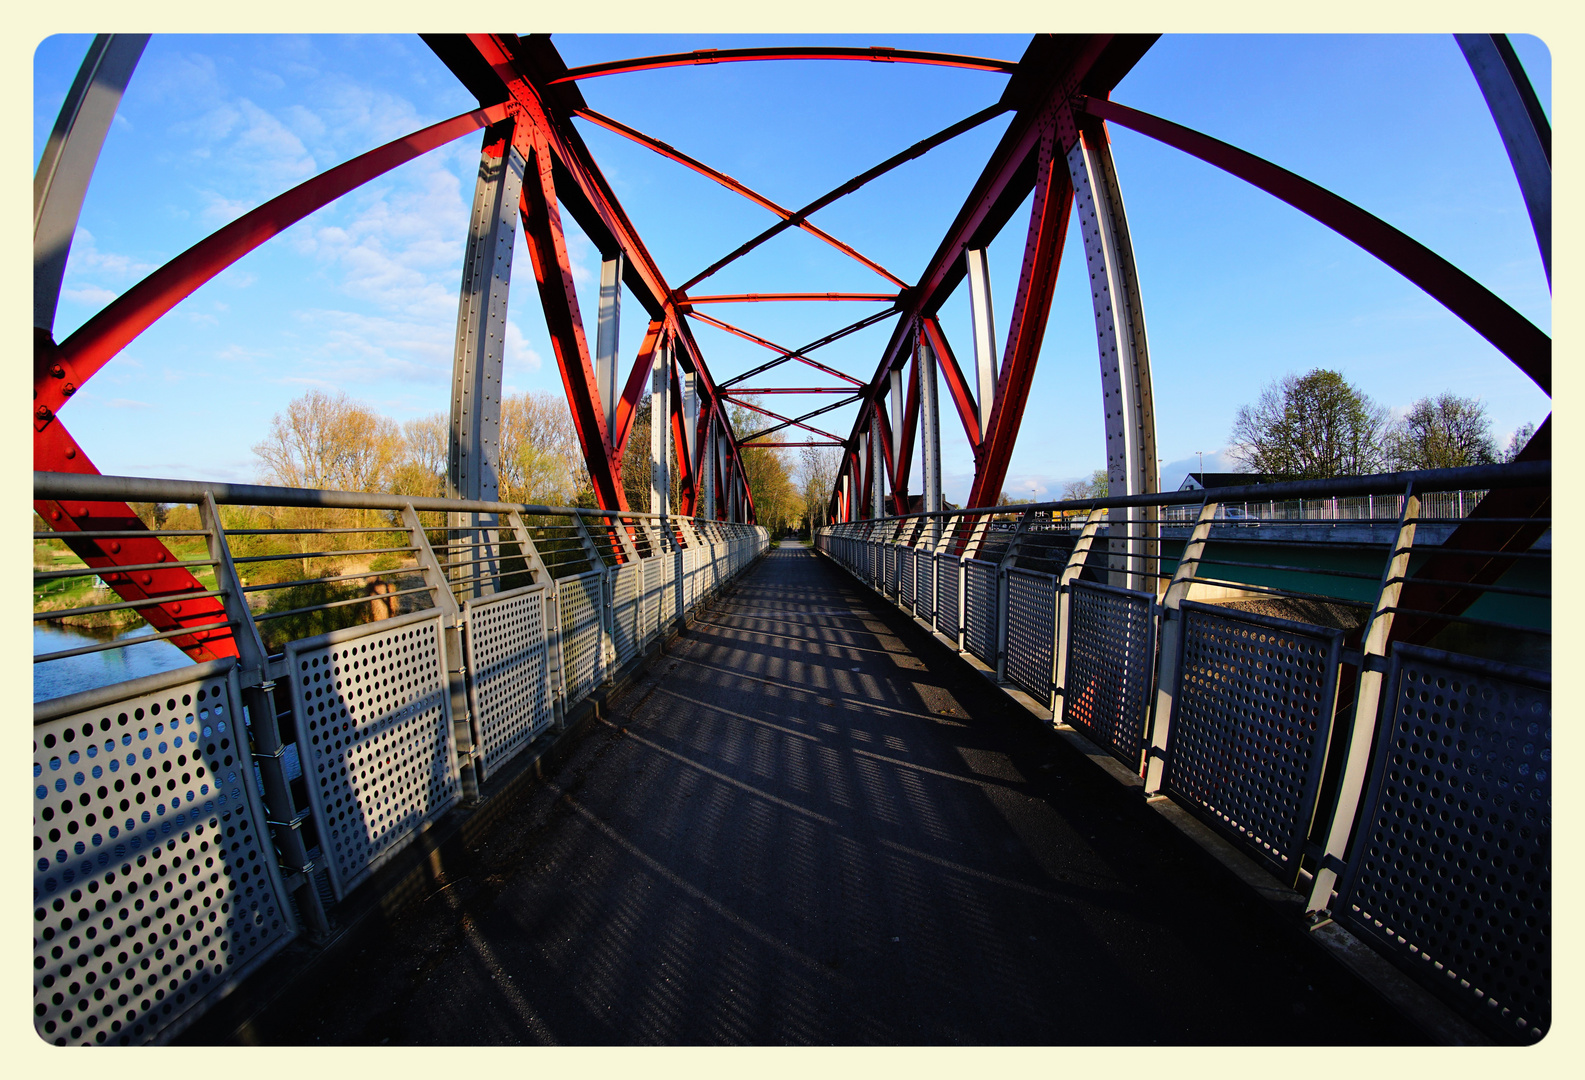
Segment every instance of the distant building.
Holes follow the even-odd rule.
[[[1290,478],[1275,474],[1239,472],[1189,472],[1180,486],[1179,491],[1203,490],[1209,488],[1221,488],[1281,482]]]

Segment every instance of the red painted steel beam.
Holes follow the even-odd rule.
[[[721,389],[722,396],[730,400],[746,395],[756,396],[763,394],[824,394],[835,393],[847,395],[853,395],[853,387],[792,387],[732,389]]]
[[[967,382],[936,316],[921,319],[920,325],[937,357],[937,366],[947,384],[949,392],[962,422],[968,443],[977,454],[981,439],[978,414],[972,391]]]
[[[115,572],[117,566],[134,566],[178,561],[162,540],[154,535],[98,539],[86,536],[63,541],[88,566],[99,571],[101,579],[124,601],[139,601],[210,590],[185,568]],[[227,623],[222,601],[217,596],[170,601],[136,610],[159,633],[188,629],[194,632],[168,639],[196,662],[238,655],[232,628]],[[49,530],[61,532],[126,531],[147,532],[147,527],[125,503],[72,500],[35,500],[34,508]],[[35,468],[41,471],[64,472],[95,475],[99,472],[59,420],[35,436]]]
[[[1025,252],[988,429],[976,455],[976,471],[967,506],[989,506],[998,502],[1020,428],[1050,310],[1074,195],[1065,159],[1068,146],[1059,145],[1057,132],[1048,126],[1039,145],[1036,178]]]
[[[701,162],[665,143],[591,109],[582,108],[574,110],[573,114],[642,145],[669,159],[713,180],[785,220],[792,217],[793,213],[733,178]],[[871,259],[807,221],[800,221],[798,227],[822,240],[882,276],[902,284],[900,280]]]
[[[859,386],[863,385],[859,380],[801,354],[784,348],[740,328],[710,316],[695,312],[692,317],[781,354],[781,359],[722,383],[720,387],[722,391],[746,378],[774,367],[789,360],[796,360],[811,367]]]
[[[718,392],[686,323],[677,316],[669,286],[571,122],[572,110],[582,106],[581,98],[569,104],[565,95],[550,94],[549,80],[540,68],[568,70],[546,37],[536,35],[522,41],[514,35],[477,34],[464,36],[431,35],[424,39],[473,92],[495,93],[498,88],[507,95],[515,116],[543,134],[558,167],[565,171],[567,178],[590,218],[579,222],[592,237],[601,233],[625,255],[627,271],[623,280],[651,313],[675,333],[682,346],[677,359],[702,379],[702,398],[714,400]],[[559,88],[576,96],[575,86]],[[752,515],[752,497],[746,497],[746,505]],[[729,452],[736,454],[735,442]]]
[[[790,359],[798,359],[830,374],[834,374],[856,386],[865,385],[857,379],[828,367],[810,362],[807,358],[808,353],[890,317],[894,311],[889,309],[875,313],[812,342],[793,352],[787,353],[778,346],[770,345],[773,349],[786,353],[781,358],[736,376],[722,384],[723,391],[732,386],[780,365]],[[696,317],[708,320],[709,317],[694,313]]]
[[[915,319],[933,317],[964,276],[964,250],[990,243],[1034,187],[1041,137],[1050,123],[1053,108],[1078,93],[1106,95],[1155,42],[1155,35],[1079,35],[1035,35],[1003,97],[1004,107],[1016,107],[1017,112],[916,285],[898,305],[903,313],[866,392],[872,398],[883,396],[889,372],[902,362]],[[941,365],[961,414],[967,398],[955,362]],[[931,335],[939,356],[946,359],[945,340],[936,326]],[[855,444],[861,428],[856,424],[849,442]]]
[[[626,446],[632,429],[637,407],[646,389],[653,367],[653,356],[663,329],[663,323],[651,321],[648,327],[623,392],[615,410],[616,428],[613,450],[615,460],[620,464],[624,457]]]
[[[1017,67],[1016,61],[886,47],[785,46],[781,47],[737,49],[705,49],[604,62],[574,68],[551,82],[555,84],[597,77],[674,67],[736,62],[807,60],[837,60],[908,63],[950,67],[1010,75]]]
[[[822,447],[843,445],[840,441],[835,439],[824,441],[808,440],[804,442],[756,442],[749,444],[745,444],[745,448],[750,449],[777,448],[802,448],[808,446]]]
[[[1544,391],[1550,394],[1552,340],[1505,302],[1442,257],[1356,205],[1279,166],[1199,132],[1146,113],[1091,95],[1077,103],[1090,115],[1119,124],[1181,150],[1242,179],[1295,207],[1380,259],[1436,299],[1502,352]]]
[[[684,283],[680,291],[684,292],[696,284],[823,208],[857,190],[872,180],[1007,111],[1008,106],[1000,102],[966,118],[915,144],[828,192],[739,247]],[[905,283],[887,275],[897,285],[905,288]]]
[[[226,225],[150,274],[99,312],[60,344],[58,351],[40,350],[35,355],[34,419],[36,431],[46,426],[65,401],[110,359],[180,301],[268,239],[355,188],[435,148],[504,119],[508,110],[504,103],[466,113],[397,139],[318,175]]]
[[[782,293],[755,293],[700,296],[679,296],[676,301],[683,306],[704,304],[796,301],[849,301],[894,303],[900,294],[892,293],[797,292]]]
[[[547,326],[580,443],[584,453],[599,506],[607,510],[627,510],[625,494],[600,402],[599,390],[585,335],[556,197],[548,144],[540,130],[524,125],[515,138],[528,163],[520,203],[525,238]]]
[[[838,439],[836,435],[811,426],[803,422],[814,417],[847,405],[856,400],[855,396],[812,411],[796,418],[790,418],[759,406],[750,401],[734,399],[734,404],[749,410],[783,422],[776,426],[759,430],[739,439],[739,445],[746,445],[756,438],[781,430],[788,426],[796,426],[827,438]]]

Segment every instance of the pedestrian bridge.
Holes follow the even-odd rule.
[[[37,472],[44,541],[66,542],[87,565],[40,576],[121,575],[119,609],[159,606],[177,621],[154,636],[213,659],[35,705],[35,1026],[50,1043],[1263,1043],[1536,1042],[1550,1026],[1550,463],[1529,464],[851,521],[775,547],[759,526],[593,510]],[[1285,511],[1365,499],[1383,543],[1266,532]],[[200,528],[150,530],[124,514],[136,500],[193,506]],[[1218,499],[1270,505],[1267,523],[1229,522]],[[122,548],[148,542],[174,554],[139,566]],[[147,647],[113,640],[70,652]]]

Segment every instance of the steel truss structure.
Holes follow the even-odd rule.
[[[477,99],[481,107],[401,138],[318,175],[229,224],[145,278],[59,344],[53,337],[55,306],[71,236],[100,145],[147,36],[100,35],[72,87],[35,179],[35,469],[97,473],[58,415],[73,394],[135,337],[202,284],[303,217],[408,160],[470,133],[484,133],[459,305],[453,385],[449,494],[462,499],[495,500],[504,333],[515,229],[521,223],[543,314],[599,506],[627,511],[621,466],[643,394],[652,396],[651,510],[665,514],[674,483],[681,515],[754,522],[743,449],[803,446],[770,438],[794,428],[844,452],[828,511],[837,522],[910,512],[913,450],[920,446],[922,511],[942,510],[937,370],[976,458],[969,507],[998,503],[1039,357],[1070,219],[1076,211],[1092,286],[1111,492],[1122,496],[1158,491],[1154,405],[1144,311],[1124,203],[1105,125],[1119,124],[1224,169],[1299,209],[1383,260],[1464,320],[1550,394],[1551,343],[1547,335],[1466,274],[1372,214],[1280,167],[1198,132],[1110,100],[1113,88],[1152,48],[1154,35],[1035,35],[1018,62],[890,48],[795,47],[693,51],[569,68],[546,35],[424,35],[425,42]],[[576,84],[583,80],[684,65],[791,60],[857,61],[938,65],[1007,76],[999,101],[915,144],[795,210],[781,206],[717,169],[587,106]],[[649,253],[572,122],[576,117],[621,135],[713,180],[775,215],[778,222],[674,287]],[[883,174],[1006,112],[1012,119],[926,267],[911,283],[810,222],[813,215]],[[112,542],[84,537],[72,546],[124,599],[144,601],[147,621],[199,661],[233,655],[223,605],[171,557],[124,503],[39,500],[34,505],[53,530],[126,533]],[[1550,274],[1550,127],[1512,50],[1502,35],[1458,36],[1508,149]],[[792,227],[803,230],[884,278],[886,291],[710,294],[689,291],[759,246]],[[700,310],[722,302],[862,302],[884,306],[794,350]],[[1032,205],[1003,354],[998,358],[985,250],[1028,197]],[[562,214],[569,213],[602,255],[601,296],[592,351],[573,284]],[[718,384],[691,331],[695,322],[741,337],[776,354],[762,366]],[[820,348],[888,319],[893,331],[867,381],[813,358]],[[942,305],[965,280],[970,288],[973,337],[962,367],[937,320]],[[649,323],[625,379],[618,353],[621,284],[637,298]],[[765,392],[840,395],[826,405],[792,416],[744,399]],[[757,387],[750,381],[793,360],[833,381],[795,388]],[[1515,519],[1544,514],[1545,492],[1532,491],[1490,511]],[[845,437],[809,422],[855,402],[859,413]],[[743,406],[768,421],[752,433],[734,432],[727,403]],[[1469,543],[1486,551],[1523,538],[1490,535],[1493,525]],[[1444,579],[1491,572],[1468,559],[1439,575]],[[1549,456],[1549,425],[1544,424],[1530,456]],[[1149,528],[1127,531],[1137,546],[1151,543]],[[1115,508],[1111,520],[1124,525],[1135,510]]]

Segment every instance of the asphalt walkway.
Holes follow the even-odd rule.
[[[390,1044],[1220,1044],[1421,1042],[1412,1029],[1149,808],[1001,696],[906,618],[804,548],[775,549],[733,594],[708,611],[628,694],[553,779],[503,819],[473,853],[478,870],[453,879],[314,981],[313,991],[280,1000],[254,1024],[254,1037],[271,1043]]]

